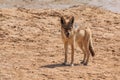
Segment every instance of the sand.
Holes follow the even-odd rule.
[[[114,13],[113,12],[98,8],[84,5],[79,5],[81,6],[76,6],[66,9],[36,9],[14,8],[6,9],[4,8],[0,9],[0,80],[120,80],[120,14]],[[90,58],[88,66],[84,66],[80,64],[80,62],[83,58],[83,54],[79,48],[75,48],[75,66],[71,67],[72,66],[66,66],[62,65],[62,64],[64,60],[64,50],[63,43],[61,39],[60,30],[60,16],[62,15],[74,15],[75,19],[79,19],[86,22],[84,25],[91,24],[91,28],[93,36],[93,42],[95,53],[95,57],[90,56]],[[68,65],[70,62],[70,50],[69,48],[68,59]]]

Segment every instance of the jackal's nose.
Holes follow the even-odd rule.
[[[67,31],[66,33],[66,37],[69,37],[69,33]]]

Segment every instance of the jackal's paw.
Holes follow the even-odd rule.
[[[79,62],[82,64],[84,64],[84,61]]]
[[[67,65],[67,62],[65,62],[61,64],[66,65]]]
[[[70,66],[74,66],[74,64],[70,64]]]
[[[87,63],[83,63],[84,66],[87,66]]]

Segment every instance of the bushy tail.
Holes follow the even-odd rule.
[[[95,56],[95,54],[91,41],[89,43],[89,48],[90,52],[93,57]]]

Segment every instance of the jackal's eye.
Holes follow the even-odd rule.
[[[69,26],[66,28],[64,29],[68,30],[71,30],[73,28]]]
[[[64,31],[67,32],[68,32],[68,29],[64,28]]]
[[[68,29],[69,30],[73,29],[72,28],[71,25]]]
[[[68,28],[66,27],[62,27],[65,29],[63,30],[68,30]]]

